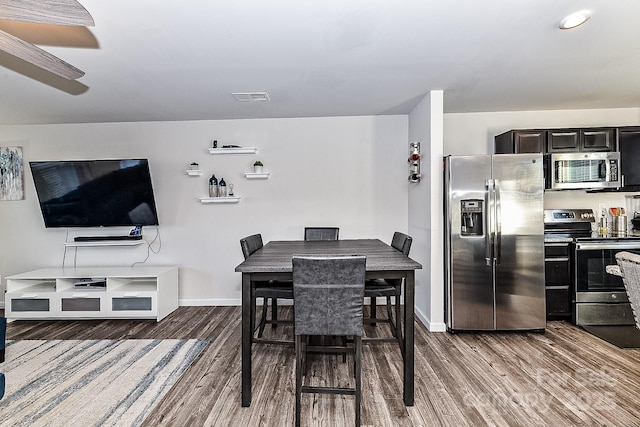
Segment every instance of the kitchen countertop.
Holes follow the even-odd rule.
[[[544,241],[546,243],[569,243],[573,242],[574,239],[570,237],[549,237],[545,236]]]
[[[640,231],[636,230],[632,230],[625,236],[615,236],[608,234],[605,236],[601,236],[596,232],[592,233],[591,237],[583,237],[579,238],[580,241],[597,240],[640,240]],[[550,235],[545,235],[544,239],[545,243],[561,243],[574,242],[577,238],[563,236],[561,237]]]
[[[597,232],[593,232],[590,238],[591,239],[640,239],[640,233],[636,230],[634,230],[629,232],[624,236],[619,236],[613,235],[610,233],[605,236],[600,236]],[[590,239],[588,238],[581,238],[584,239]]]

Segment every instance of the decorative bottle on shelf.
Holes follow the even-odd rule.
[[[221,197],[227,197],[227,188],[226,183],[222,177],[219,182],[218,191],[218,196]]]
[[[214,174],[213,173],[209,181],[209,197],[217,197],[218,195],[218,181]]]

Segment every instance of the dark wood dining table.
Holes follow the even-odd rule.
[[[276,280],[292,280],[292,255],[336,255],[357,254],[366,256],[366,278],[404,279],[404,303],[403,336],[401,353],[404,357],[403,374],[403,398],[406,406],[414,406],[414,317],[415,289],[415,269],[421,269],[422,265],[378,239],[356,239],[352,240],[322,241],[271,241],[255,252],[234,269],[242,274],[242,359],[241,363],[242,379],[242,406],[247,408],[251,404],[252,364],[252,332],[251,305],[252,285],[253,281]]]

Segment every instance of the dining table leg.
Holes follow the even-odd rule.
[[[252,395],[251,391],[252,375],[251,353],[252,339],[252,330],[251,321],[252,317],[251,308],[251,275],[243,272],[242,277],[242,344],[241,365],[242,387],[242,407],[249,407],[251,404],[251,399]]]
[[[413,269],[407,272],[405,280],[404,323],[404,353],[405,357],[404,364],[404,386],[403,395],[405,406],[414,406],[414,329],[415,285],[415,273]]]

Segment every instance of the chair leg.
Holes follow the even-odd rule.
[[[356,372],[355,373],[355,386],[356,390],[355,395],[355,423],[356,427],[359,427],[361,423],[361,415],[360,411],[361,403],[361,369],[362,347],[362,336],[355,336],[355,350],[354,363]]]
[[[404,348],[403,344],[402,325],[401,304],[400,295],[397,294],[395,304],[395,315],[396,319],[395,326],[395,334],[401,349],[403,359],[404,361]]]
[[[393,336],[396,337],[396,330],[394,320],[392,313],[391,298],[392,297],[388,296],[386,298],[386,303],[387,315],[389,322],[391,330]]]
[[[302,378],[303,365],[302,336],[297,334],[295,338],[296,368],[296,384],[295,388],[296,394],[295,421],[296,427],[300,427],[301,423],[301,400]]]
[[[342,346],[346,348],[347,346],[347,336],[342,336],[341,338],[341,342]],[[343,353],[342,351],[342,359],[343,363],[346,363],[347,359],[347,353],[346,349]]]
[[[306,364],[307,360],[306,353],[307,352],[306,347],[310,339],[310,337],[308,336],[304,336],[304,338],[301,343],[302,353],[302,373],[306,372],[307,367]]]
[[[376,325],[377,323],[376,318],[377,320],[376,308],[376,304],[377,298],[375,297],[371,297],[370,300],[370,322],[368,322],[372,325]]]
[[[269,299],[265,297],[264,299],[263,297],[263,308],[260,321],[259,326],[258,338],[262,338],[264,330],[265,329],[266,321],[268,306],[268,301]]]
[[[272,305],[271,306],[271,317],[272,321],[277,321],[277,298],[272,298],[271,301]],[[271,324],[272,328],[276,328],[277,326],[277,322],[275,322]]]
[[[256,306],[256,300],[255,296],[252,295],[251,299],[250,316],[250,326],[251,336],[252,342],[254,337],[256,325],[255,326]]]

